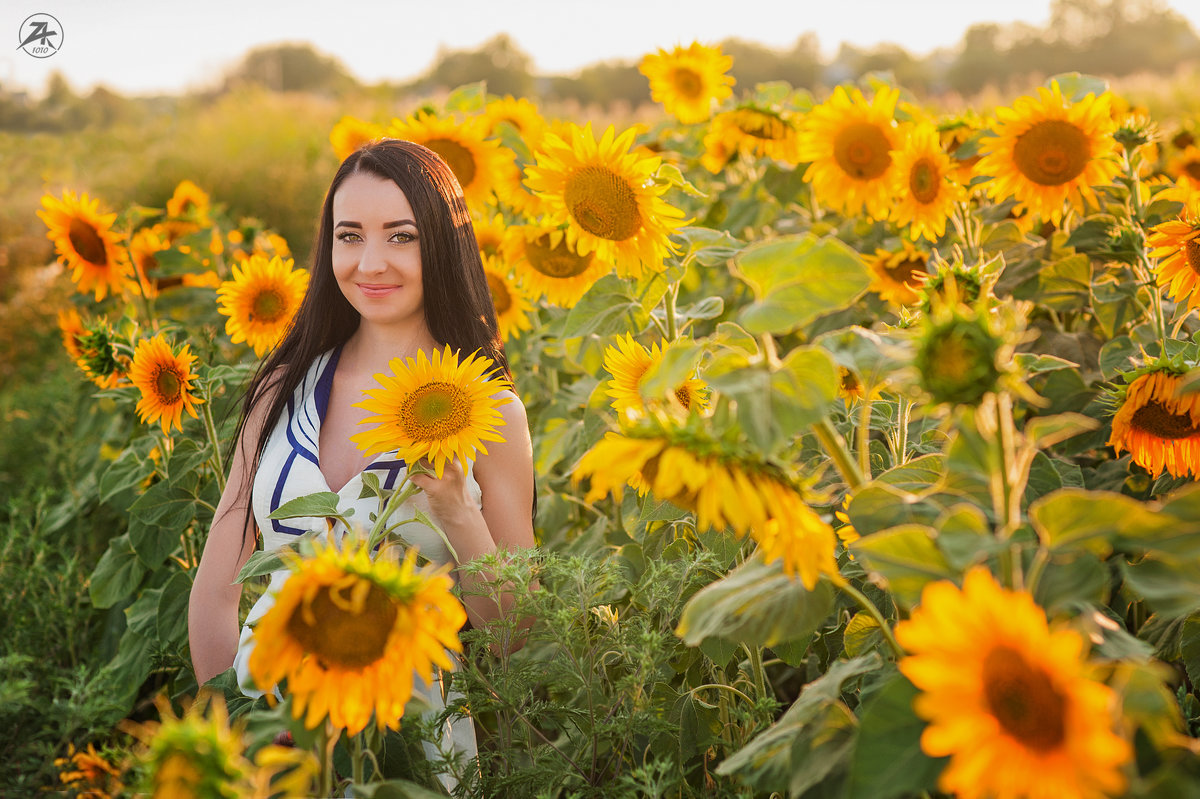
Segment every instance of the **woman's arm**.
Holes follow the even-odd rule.
[[[531,513],[534,489],[532,447],[525,409],[519,398],[507,390],[501,396],[510,400],[498,409],[506,421],[500,431],[506,440],[487,444],[487,454],[480,454],[474,465],[474,475],[482,493],[482,508],[477,507],[467,498],[462,471],[449,466],[440,480],[431,475],[413,475],[413,482],[426,491],[434,518],[442,527],[462,564],[497,550],[513,550],[535,546]],[[499,605],[493,597],[477,595],[474,590],[490,576],[460,574],[465,606],[472,625],[481,626],[507,612],[513,601],[511,594],[501,595]]]
[[[201,685],[233,665],[239,638],[239,607],[243,586],[233,581],[256,547],[257,531],[250,510],[254,452],[273,392],[269,389],[263,392],[243,427],[234,455],[225,489],[218,504],[189,598],[188,630],[192,661],[197,681]]]

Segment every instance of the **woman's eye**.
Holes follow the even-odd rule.
[[[392,240],[402,243],[413,241],[416,237],[412,233],[406,232],[398,232],[392,236]]]
[[[352,232],[344,231],[336,235],[337,240],[345,242],[353,242],[358,240],[359,238],[357,234]]]

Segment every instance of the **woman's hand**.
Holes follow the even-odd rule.
[[[410,475],[411,482],[422,489],[427,498],[433,519],[442,527],[454,526],[478,512],[478,505],[468,492],[467,481],[460,462],[457,458],[453,458],[445,464],[442,477],[438,478],[433,472],[432,466],[427,459],[422,458],[418,463],[422,467],[430,470],[430,473],[416,472]]]

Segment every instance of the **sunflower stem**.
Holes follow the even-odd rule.
[[[318,746],[320,750],[320,772],[319,779],[321,796],[332,797],[334,784],[334,770],[332,760],[334,749],[337,739],[332,733],[332,722],[327,718],[321,728],[318,738]]]
[[[212,414],[212,394],[210,384],[206,384],[206,388],[204,401],[200,406],[201,413],[209,443],[212,450],[211,461],[214,470],[219,491],[223,494],[226,484],[226,473],[218,437]]]
[[[831,580],[835,587],[841,590],[854,600],[856,604],[871,616],[878,625],[881,632],[897,659],[901,658],[906,654],[895,637],[893,632],[888,622],[879,609],[868,597],[857,589],[847,580],[839,575],[835,575]]]
[[[396,510],[405,502],[422,490],[419,486],[410,482],[408,473],[389,497],[382,510],[376,519],[368,535],[368,551],[373,551],[382,541],[388,531],[387,521]]]
[[[768,696],[765,675],[762,658],[762,651],[760,647],[743,644],[743,648],[747,652],[756,690],[757,695],[760,700]]]
[[[827,418],[823,418],[811,426],[818,440],[831,458],[836,468],[850,490],[856,489],[864,482],[863,477],[854,458],[849,453],[844,439],[836,430]]]
[[[1154,270],[1144,245],[1138,248],[1138,260],[1143,274],[1138,275],[1146,284],[1151,293],[1153,310],[1160,341],[1160,354],[1165,354],[1167,338],[1165,313],[1163,309],[1161,294],[1154,278]],[[1128,210],[1132,224],[1140,229],[1144,242],[1146,231],[1143,216],[1144,211],[1140,194],[1140,180],[1131,160],[1129,150],[1123,150],[1122,159],[1130,190]]]
[[[351,751],[352,773],[352,780],[354,784],[359,785],[364,784],[365,770],[365,745],[363,732],[355,735],[349,736],[349,742]]]
[[[895,454],[896,465],[902,465],[907,462],[908,430],[911,418],[912,401],[903,396],[898,396],[897,403],[897,450]]]
[[[667,333],[668,342],[674,342],[678,335],[678,331],[676,315],[676,303],[680,284],[676,281],[671,283],[664,296],[664,302],[666,315]]]
[[[868,391],[859,402],[858,415],[857,443],[859,468],[865,481],[872,479],[872,471],[870,461],[870,442],[872,401]]]

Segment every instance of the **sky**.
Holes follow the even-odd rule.
[[[440,48],[471,51],[498,33],[507,33],[532,60],[535,74],[563,75],[604,59],[636,60],[645,53],[695,41],[715,43],[730,36],[789,49],[801,34],[815,32],[827,58],[845,41],[861,48],[891,41],[918,55],[957,44],[968,27],[979,22],[1046,24],[1052,0],[643,0],[291,0],[287,2],[208,0],[189,2],[149,0],[0,0],[0,37],[9,37],[10,47],[0,48],[0,84],[40,92],[51,72],[60,71],[78,92],[100,84],[124,94],[174,93],[213,85],[252,47],[283,42],[306,42],[341,61],[356,78],[366,83],[412,80],[433,65]],[[48,58],[35,58],[18,48],[23,21],[35,13],[51,14],[62,26],[61,50]],[[1200,31],[1200,0],[1169,0],[1170,5]]]

